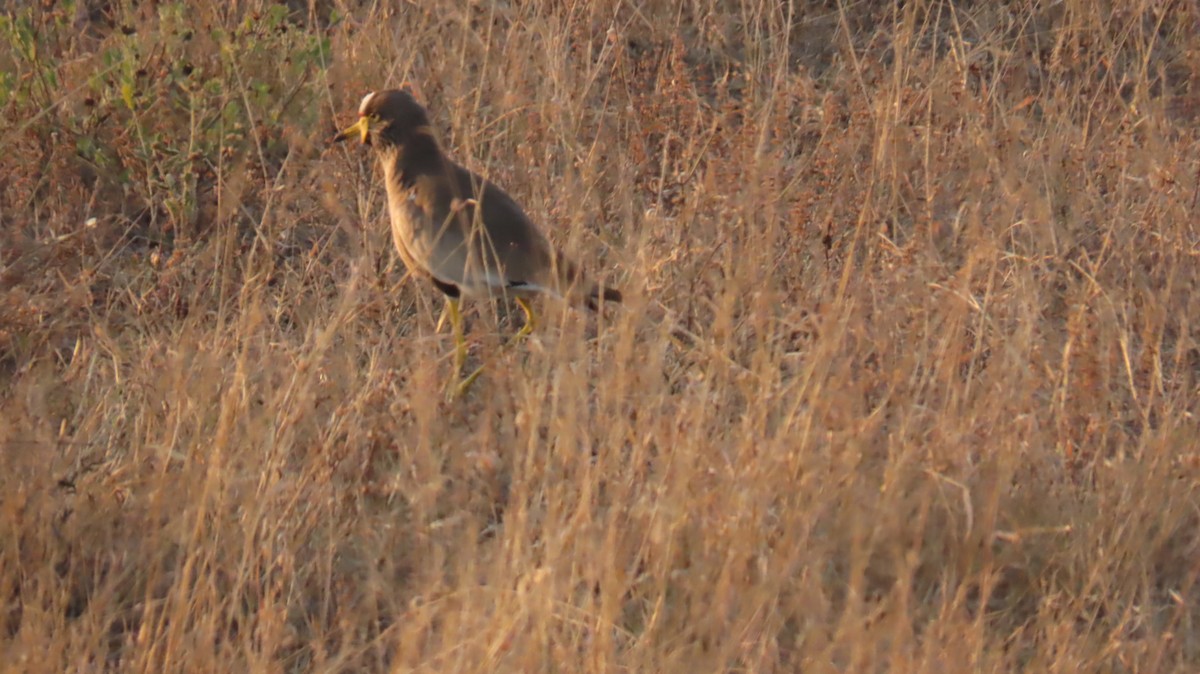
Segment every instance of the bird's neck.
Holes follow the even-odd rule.
[[[435,137],[430,133],[417,132],[401,144],[383,149],[380,154],[380,161],[383,167],[389,189],[393,185],[410,186],[417,176],[442,171],[444,159],[441,149]]]

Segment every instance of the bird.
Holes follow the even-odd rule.
[[[622,292],[596,283],[550,242],[519,204],[504,189],[453,161],[443,149],[431,125],[429,113],[406,84],[403,88],[367,92],[359,104],[357,122],[335,135],[334,142],[356,139],[373,150],[380,166],[385,184],[392,237],[398,254],[412,274],[428,278],[447,300],[443,318],[449,316],[455,340],[456,379],[467,356],[459,300],[469,298],[513,297],[524,312],[525,323],[510,344],[530,335],[537,321],[528,300],[536,295],[551,295],[596,311],[603,301],[622,302]],[[481,372],[482,366],[458,385],[464,391]]]

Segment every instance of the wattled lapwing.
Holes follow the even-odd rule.
[[[588,280],[577,265],[558,252],[523,210],[504,190],[452,161],[444,152],[432,129],[427,111],[408,90],[395,89],[368,93],[360,103],[357,122],[337,135],[336,141],[356,138],[373,148],[384,174],[393,239],[400,256],[411,272],[428,278],[445,296],[456,344],[456,369],[460,369],[467,355],[459,303],[460,297],[475,298],[514,297],[527,318],[516,340],[533,331],[535,318],[526,298],[542,293],[563,298],[573,304],[595,309],[602,300],[621,302],[621,293],[614,288],[604,288]],[[478,370],[459,385],[465,389],[478,374]]]

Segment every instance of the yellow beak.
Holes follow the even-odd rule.
[[[363,144],[368,144],[369,138],[369,117],[363,116],[353,125],[340,132],[333,140],[337,142],[343,141],[358,135]]]

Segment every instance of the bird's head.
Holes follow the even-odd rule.
[[[430,124],[427,111],[407,89],[392,89],[368,93],[360,103],[357,122],[339,133],[333,140],[337,142],[357,137],[364,144],[381,149],[403,145],[417,133],[430,134]]]

